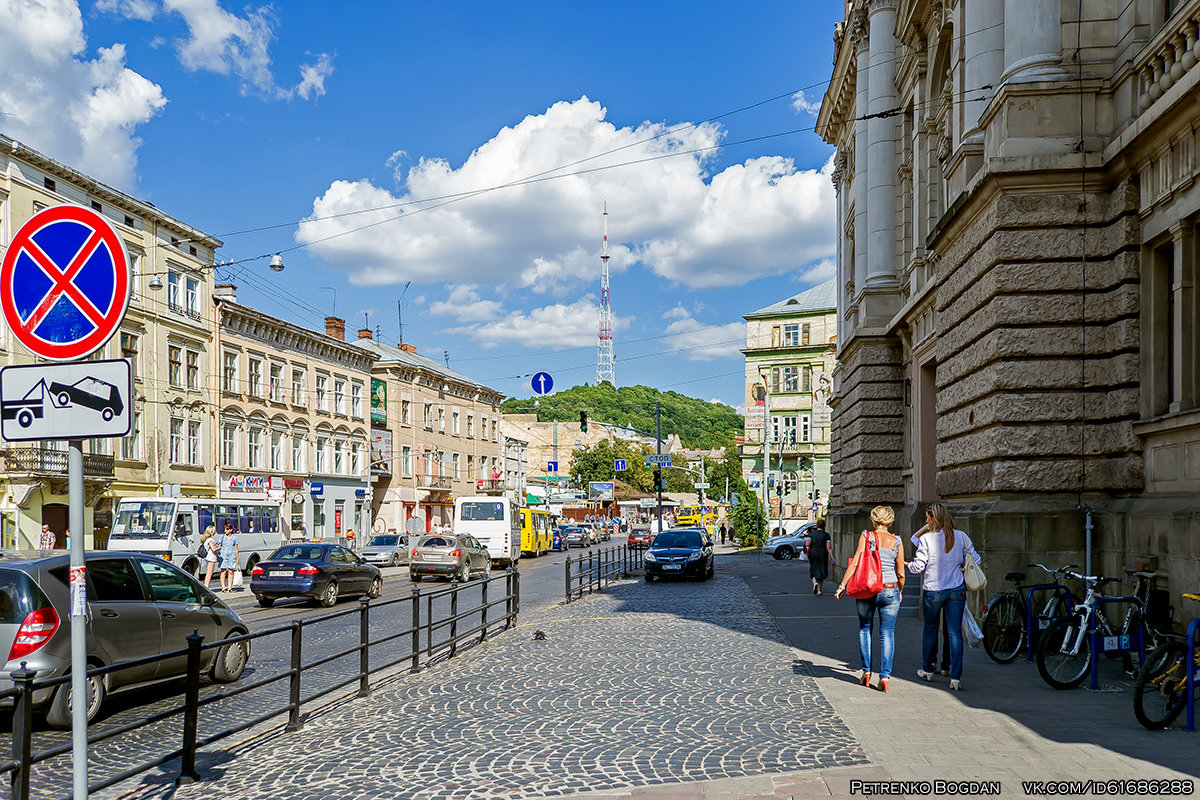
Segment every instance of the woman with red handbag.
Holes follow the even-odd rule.
[[[870,686],[872,659],[872,642],[874,615],[878,610],[880,621],[880,665],[878,690],[887,693],[894,655],[894,630],[901,603],[905,572],[903,548],[898,538],[889,532],[889,528],[896,516],[890,506],[876,506],[870,513],[874,531],[863,531],[854,556],[850,561],[845,575],[835,594],[840,599],[845,593],[855,597],[859,623],[859,639],[862,662],[862,686]]]

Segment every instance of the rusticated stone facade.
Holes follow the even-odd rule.
[[[944,499],[984,551],[988,572],[998,577],[1033,560],[1082,563],[1090,555],[1094,571],[1120,576],[1122,567],[1145,566],[1162,571],[1174,599],[1200,584],[1200,345],[1197,341],[1200,193],[1197,131],[1200,127],[1200,1],[1130,0],[1082,5],[1064,0],[851,0],[837,29],[834,74],[819,115],[817,131],[837,148],[839,361],[833,398],[831,527],[844,554],[875,503],[895,505],[901,533],[922,524],[922,503]],[[1085,550],[1087,519],[1093,523],[1091,552]]]

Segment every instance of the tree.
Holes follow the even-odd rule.
[[[577,449],[572,456],[571,476],[579,486],[586,488],[589,483],[595,481],[611,481],[618,479],[641,491],[649,491],[652,481],[650,470],[645,467],[645,456],[649,451],[648,447],[623,440],[604,439],[589,447],[587,446]],[[615,472],[614,461],[623,458],[626,462],[626,470],[620,473]]]
[[[763,540],[766,528],[766,522],[762,507],[757,497],[746,491],[739,493],[738,502],[730,512],[734,523],[734,537],[740,540],[742,546],[756,546]]]
[[[726,484],[727,479],[730,496],[735,494],[740,495],[749,494],[749,489],[743,477],[741,461],[734,446],[730,445],[725,448],[723,460],[707,463],[707,480],[710,484],[709,496],[725,498]]]

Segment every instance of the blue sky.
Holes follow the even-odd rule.
[[[200,0],[0,0],[0,130],[226,241],[218,257],[237,261],[217,274],[238,284],[240,301],[315,329],[334,310],[355,331],[366,317],[388,342],[399,338],[397,302],[404,293],[404,338],[426,354],[512,395],[529,396],[527,373],[550,371],[559,387],[594,381],[603,203],[608,202],[617,384],[640,383],[734,404],[741,402],[743,315],[833,276],[834,193],[825,173],[832,151],[809,130],[831,68],[833,23],[841,18],[842,0],[761,2],[739,7],[707,2],[320,3],[295,0],[266,7]],[[282,251],[288,270],[275,276],[257,256]]]

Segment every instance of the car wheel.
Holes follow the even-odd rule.
[[[328,584],[326,588],[319,597],[319,601],[322,606],[327,608],[335,605],[337,601],[339,589],[336,581],[331,580]]]
[[[67,730],[72,727],[73,719],[71,697],[71,682],[59,686],[48,708],[46,717],[47,723],[50,727],[60,730]],[[90,675],[86,678],[86,688],[88,699],[86,716],[89,723],[97,716],[106,693],[103,677]]]
[[[378,598],[382,591],[382,578],[377,576],[372,581],[370,587],[367,592],[366,596],[371,599]]]
[[[389,566],[396,567],[400,566],[400,557],[398,553],[393,553]]]
[[[482,574],[482,579],[486,581],[486,580],[490,578],[492,569],[491,560],[484,561],[485,562]]]
[[[242,641],[226,644],[220,648],[212,669],[212,677],[214,681],[225,683],[236,681],[241,677],[248,661],[249,651],[249,642]],[[242,632],[238,631],[231,635],[241,635]]]
[[[114,411],[111,407],[107,407],[102,410],[101,414],[102,418],[105,422],[109,422],[113,419],[114,415]]]
[[[795,551],[789,546],[785,546],[778,549],[776,553],[776,558],[780,560],[793,560],[795,557]]]
[[[65,407],[70,404],[70,396],[65,392],[58,394],[58,400],[60,406]]]
[[[27,429],[32,423],[34,419],[32,412],[27,409],[23,409],[18,413],[17,420],[20,426]]]
[[[644,575],[644,579],[646,583],[650,583],[654,582],[655,578],[651,575],[647,573],[647,574]]]
[[[469,563],[468,561],[464,560],[457,576],[459,582],[464,583],[469,581],[471,577],[471,573]]]
[[[259,606],[265,608],[270,608],[276,603],[276,598],[263,595],[257,595],[256,598]]]
[[[714,576],[715,572],[715,566],[710,564],[708,568],[705,573],[704,578],[706,580],[710,579]]]

